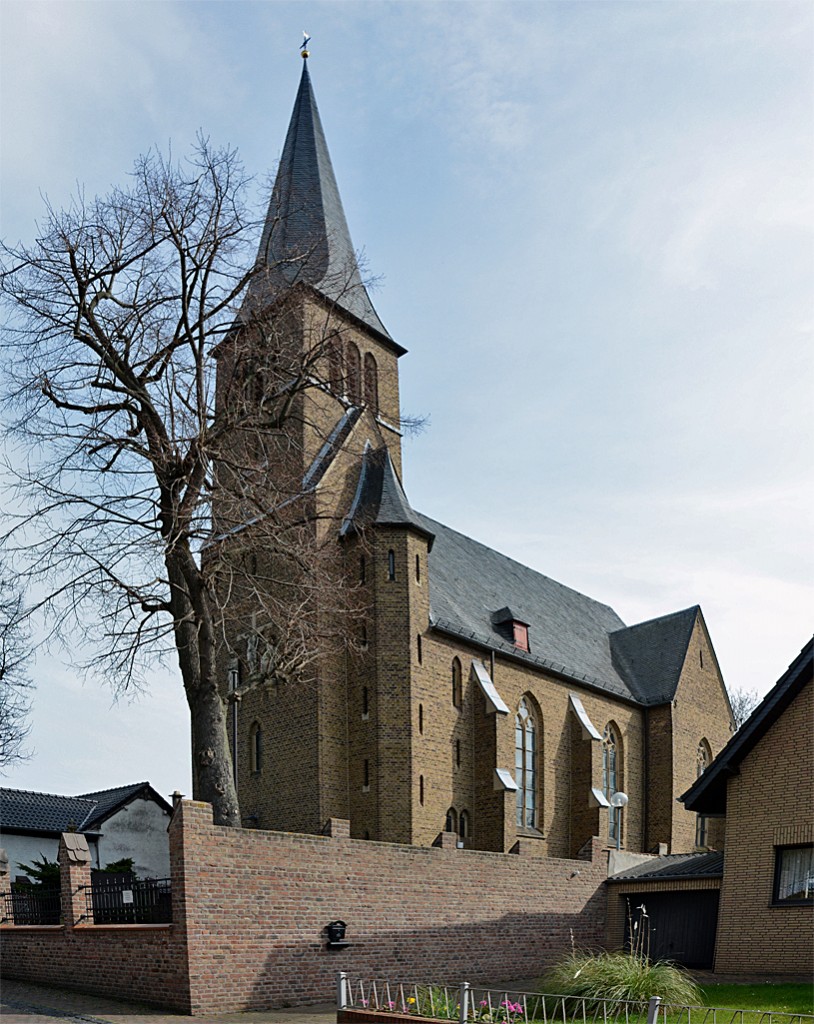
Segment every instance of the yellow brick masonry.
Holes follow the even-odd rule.
[[[772,906],[776,848],[785,845],[814,843],[814,773],[814,740],[811,733],[814,720],[814,689],[810,681],[743,761],[738,774],[729,780],[727,791],[727,838],[716,947],[715,970],[719,973],[760,971],[766,973],[814,972],[814,906]]]

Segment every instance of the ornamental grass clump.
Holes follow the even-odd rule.
[[[541,992],[591,1000],[595,1006],[601,1000],[621,1000],[634,1002],[643,1008],[652,996],[660,996],[663,1003],[685,1005],[699,1005],[702,1001],[700,990],[684,971],[675,964],[665,961],[652,962],[646,956],[623,952],[604,952],[594,953],[573,951],[544,975],[539,984]]]

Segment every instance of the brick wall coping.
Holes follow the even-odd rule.
[[[416,1014],[408,1014],[386,1011],[375,1011],[352,1008],[337,1011],[337,1024],[409,1024],[416,1024],[416,1022],[429,1022],[429,1024],[450,1024],[449,1018],[442,1020],[435,1018],[424,1017]]]
[[[86,933],[87,934],[94,934],[100,932],[151,932],[170,931],[173,927],[172,923],[142,924],[104,924],[98,925],[91,923],[82,923],[74,926],[73,931],[76,934]]]
[[[8,931],[13,933],[26,932],[54,932],[63,931],[65,926],[61,924],[51,925],[16,925],[12,923],[4,923],[0,925],[0,931]]]

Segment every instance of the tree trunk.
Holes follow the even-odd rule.
[[[193,797],[213,805],[215,824],[240,827],[241,821],[228,739],[225,709],[217,684],[214,633],[205,587],[194,558],[186,545],[179,543],[167,552],[165,559],[170,583],[172,612],[179,663],[191,716],[192,729]]]

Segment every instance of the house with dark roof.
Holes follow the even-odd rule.
[[[636,851],[702,852],[723,842],[718,824],[679,805],[675,799],[726,744],[733,728],[730,707],[704,616],[697,605],[630,625],[609,607],[413,509],[404,488],[397,361],[406,353],[381,323],[359,272],[306,62],[280,162],[258,255],[262,273],[230,335],[219,346],[216,421],[228,418],[232,402],[249,400],[247,387],[235,388],[241,364],[272,370],[289,351],[314,352],[312,386],[295,399],[294,425],[245,470],[269,481],[269,508],[280,508],[283,488],[307,500],[316,544],[334,551],[361,603],[359,634],[352,648],[316,658],[308,678],[292,682],[276,671],[275,647],[283,627],[248,601],[241,621],[226,629],[219,656],[224,698],[231,696],[231,740],[244,824],[260,828],[319,833],[329,818],[349,819],[352,837],[428,846],[450,832],[464,848],[573,857],[597,834],[611,847]],[[255,567],[257,588],[279,581],[281,573],[244,506],[228,494],[238,458],[222,458],[213,501],[213,538]],[[263,403],[266,377],[253,372],[251,400]],[[251,330],[260,309],[266,317],[263,331]],[[626,807],[612,805],[611,796],[625,793]]]
[[[43,858],[56,862],[60,836],[65,832],[76,832],[86,836],[94,868],[101,868],[125,858],[132,858],[138,877],[169,877],[169,853],[167,828],[172,811],[171,805],[146,782],[73,796],[0,788],[0,845],[5,851],[12,880],[25,876],[19,865]]]
[[[726,845],[721,868],[720,897],[714,962],[716,972],[731,973],[802,974],[810,978],[814,972],[814,707],[814,641],[810,640],[747,720],[699,778],[680,798],[687,810],[703,815],[726,818]]]

